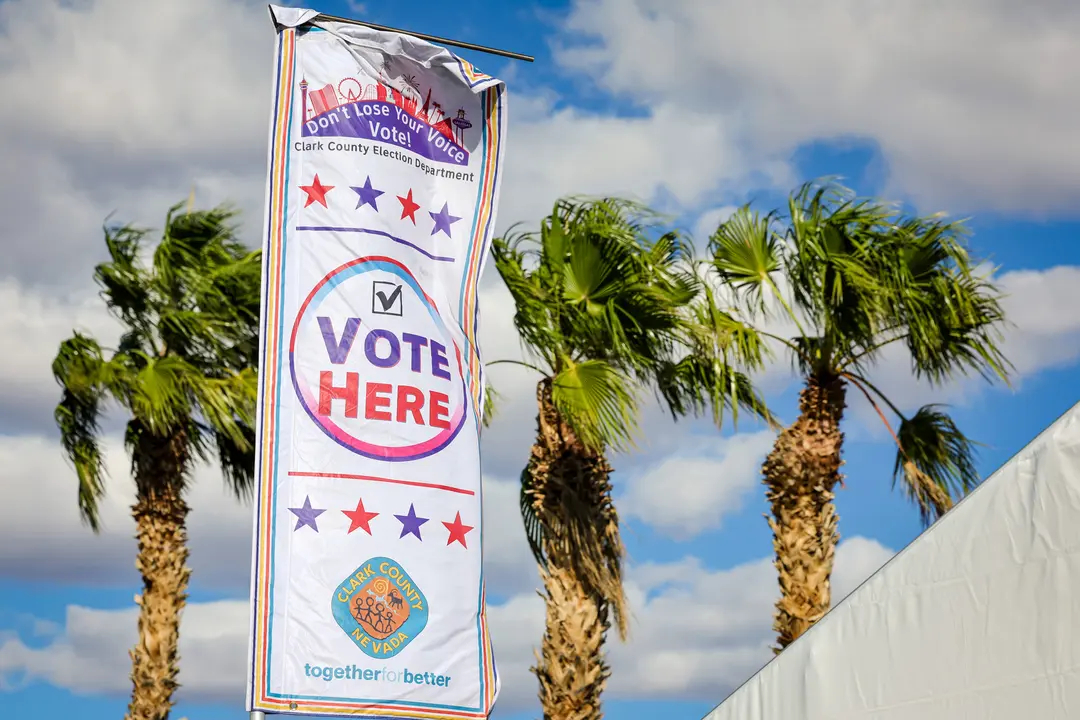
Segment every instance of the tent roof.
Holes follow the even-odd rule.
[[[995,720],[1080,718],[1080,403],[1072,408],[923,534],[829,612],[820,622],[725,700],[705,720]]]

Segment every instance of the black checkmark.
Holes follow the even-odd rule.
[[[388,297],[384,291],[376,290],[374,291],[374,295],[378,298],[382,307],[383,311],[388,311],[395,305],[401,294],[402,290],[402,286],[396,286]]]

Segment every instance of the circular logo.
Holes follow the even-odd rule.
[[[433,302],[404,265],[388,257],[374,256],[356,259],[335,269],[318,282],[301,305],[293,327],[289,350],[290,370],[295,392],[308,415],[330,439],[364,457],[388,461],[407,461],[429,456],[449,445],[463,425],[468,401],[460,352]]]

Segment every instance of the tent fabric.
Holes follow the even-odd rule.
[[[1080,718],[1080,404],[1073,407],[959,504],[840,603],[815,626],[726,699],[705,720],[1060,720]]]

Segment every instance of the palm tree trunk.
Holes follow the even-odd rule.
[[[143,579],[143,592],[134,599],[140,609],[138,623],[138,641],[131,651],[133,691],[126,720],[168,720],[177,686],[179,625],[189,578],[186,520],[189,509],[182,496],[183,481],[188,461],[186,435],[181,432],[166,440],[140,432],[133,453],[138,496],[132,510],[136,523],[138,550],[136,565]]]
[[[602,719],[601,696],[610,673],[604,657],[603,647],[608,626],[606,604],[596,602],[567,568],[550,567],[541,573],[545,591],[546,625],[540,652],[535,654],[537,664],[531,669],[536,675],[540,684],[539,696],[545,720],[598,720]]]
[[[776,605],[774,624],[779,652],[800,636],[829,610],[831,599],[830,579],[838,537],[833,487],[843,479],[840,473],[843,436],[840,425],[845,405],[845,382],[832,374],[807,377],[806,385],[800,394],[800,415],[795,423],[781,432],[763,466],[764,482],[772,513],[769,524],[773,532],[775,559],[781,593]]]
[[[526,496],[543,529],[542,551],[546,562],[541,571],[546,609],[546,628],[533,670],[540,684],[539,696],[545,720],[598,720],[602,718],[601,697],[610,673],[602,651],[613,613],[622,636],[626,631],[621,571],[622,548],[616,512],[611,498],[610,467],[603,454],[588,450],[560,417],[552,401],[550,378],[538,383],[538,433],[526,472],[527,477]]]

